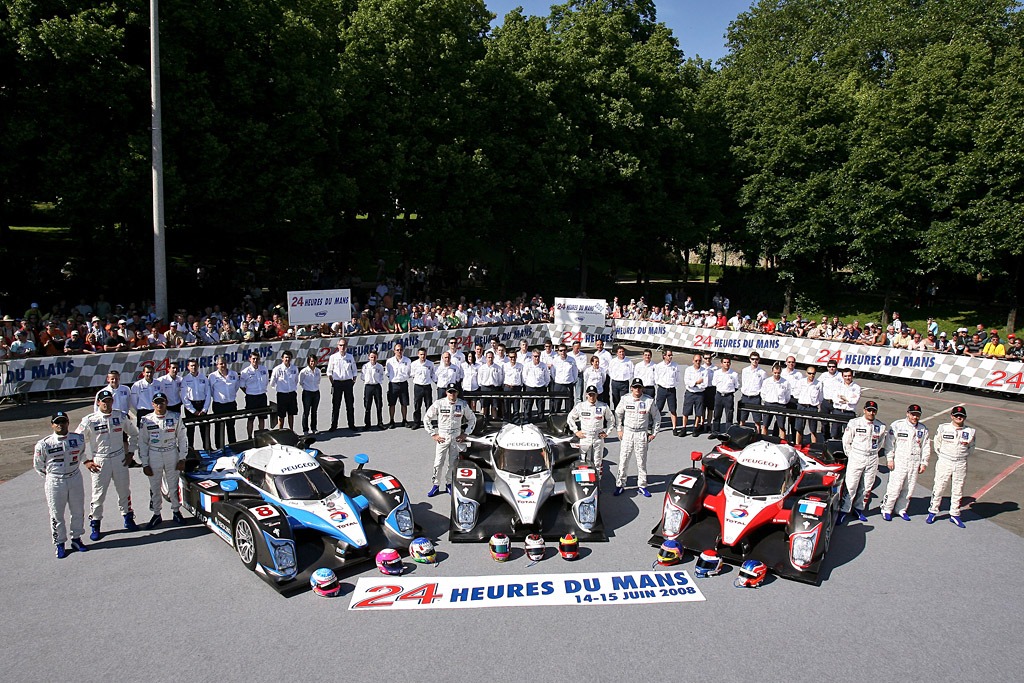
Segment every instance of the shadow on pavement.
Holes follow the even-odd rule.
[[[90,549],[94,548],[98,549],[132,547],[148,545],[154,543],[188,539],[204,535],[210,533],[206,527],[200,524],[192,523],[180,526],[173,522],[165,520],[161,526],[149,531],[131,532],[121,529],[104,531],[100,540],[94,543],[90,543]]]
[[[1013,512],[1020,510],[1020,505],[1014,501],[1005,501],[1000,503],[988,502],[973,502],[969,504],[969,508],[965,505],[965,509],[969,509],[974,515],[982,519],[989,519],[1004,513]]]
[[[827,580],[830,576],[833,569],[841,566],[853,560],[864,552],[866,545],[866,538],[868,533],[875,528],[869,523],[857,522],[855,517],[853,522],[848,521],[842,526],[834,529],[832,538],[819,575],[819,581]]]

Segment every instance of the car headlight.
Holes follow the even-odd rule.
[[[296,566],[296,561],[294,544],[290,542],[276,542],[272,544],[272,549],[275,563],[279,571],[283,573],[289,573],[295,570]]]
[[[475,523],[476,515],[476,505],[472,502],[465,501],[457,503],[456,512],[457,523],[462,527],[469,528]]]
[[[806,567],[811,564],[820,529],[820,524],[813,531],[794,533],[791,537],[790,549],[791,561],[793,565],[799,568]]]
[[[581,524],[586,525],[592,525],[596,522],[597,512],[597,507],[595,503],[590,502],[579,503],[578,510],[578,517]]]
[[[413,530],[413,523],[411,511],[409,510],[408,506],[406,506],[396,511],[396,521],[399,531],[404,534],[410,534]]]
[[[673,537],[679,534],[682,528],[685,518],[685,512],[668,501],[666,502],[663,527],[664,535]]]

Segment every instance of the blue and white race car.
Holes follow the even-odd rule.
[[[337,569],[371,559],[383,547],[407,548],[416,531],[408,495],[398,479],[389,474],[363,468],[369,459],[364,455],[356,455],[357,468],[346,476],[342,459],[308,447],[310,439],[300,439],[290,430],[257,431],[255,440],[234,446],[251,446],[237,453],[230,447],[187,460],[179,485],[182,506],[234,548],[243,564],[282,591],[302,582],[302,576],[324,565]]]

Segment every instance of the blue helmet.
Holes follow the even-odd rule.
[[[739,571],[739,577],[735,579],[734,586],[741,587],[758,588],[763,582],[767,572],[767,567],[763,562],[756,560],[746,560],[742,565]]]
[[[704,578],[721,573],[723,566],[722,559],[714,549],[708,549],[701,553],[696,562],[694,574],[696,578]]]
[[[657,564],[664,566],[671,566],[681,562],[683,555],[683,549],[677,541],[673,540],[665,540],[662,544],[659,550],[657,560]]]
[[[331,569],[327,568],[320,568],[313,573],[310,579],[310,585],[312,590],[318,595],[325,597],[334,597],[340,593],[341,587],[337,577]]]

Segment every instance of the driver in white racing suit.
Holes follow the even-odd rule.
[[[187,452],[187,441],[186,432],[179,413],[168,411],[166,394],[156,393],[152,398],[153,412],[144,415],[140,423],[139,453],[144,472],[150,479],[150,509],[153,516],[146,526],[147,530],[154,528],[162,521],[162,485],[169,494],[173,519],[180,524],[184,523],[181,513],[178,487],[180,471],[184,469],[184,462]]]
[[[118,506],[124,520],[124,527],[130,531],[138,531],[131,505],[128,464],[132,461],[138,431],[134,421],[121,411],[112,409],[113,393],[107,390],[101,390],[98,395],[99,409],[83,418],[77,430],[84,437],[86,450],[83,464],[92,474],[92,490],[90,520],[91,540],[99,540],[101,536],[100,526],[105,496],[112,480],[118,495]]]
[[[38,441],[34,447],[33,467],[44,479],[44,490],[50,515],[53,541],[56,546],[56,557],[61,560],[66,555],[67,527],[64,514],[66,506],[70,510],[72,547],[81,552],[89,550],[80,538],[84,532],[84,489],[80,466],[85,444],[82,434],[68,432],[69,419],[66,413],[58,412],[50,419],[54,433]]]
[[[972,454],[975,448],[976,432],[975,428],[965,426],[966,410],[963,406],[955,406],[951,412],[951,422],[940,425],[937,429],[934,439],[934,446],[937,457],[932,495],[926,522],[931,525],[939,512],[941,500],[947,481],[951,481],[950,514],[950,521],[962,529],[965,525],[960,518],[960,506],[964,481],[966,477],[968,457]]]
[[[598,401],[598,388],[592,385],[587,387],[585,400],[576,404],[567,416],[567,427],[579,438],[580,452],[580,459],[591,463],[596,467],[599,485],[603,472],[604,440],[616,424],[615,414],[607,404]]]
[[[620,455],[614,496],[621,495],[624,491],[627,469],[630,458],[635,455],[638,469],[638,490],[644,497],[650,497],[647,487],[647,475],[646,462],[649,443],[658,433],[662,417],[656,405],[655,399],[644,393],[643,381],[636,377],[631,384],[631,394],[623,397],[615,409],[618,425],[618,436],[620,440]]]
[[[919,474],[923,472],[927,466],[931,450],[928,428],[920,422],[921,407],[915,403],[908,407],[906,419],[898,420],[891,424],[887,435],[884,449],[888,459],[887,464],[890,472],[886,490],[881,506],[884,521],[890,521],[894,510],[898,504],[905,485],[907,493],[899,507],[899,514],[902,519],[909,521],[908,506]]]
[[[845,489],[841,505],[841,511],[836,523],[841,525],[852,508],[860,521],[866,521],[865,515],[877,477],[879,453],[883,450],[887,432],[887,425],[876,418],[878,404],[874,401],[867,401],[864,406],[862,416],[850,420],[845,427],[842,440],[844,452],[848,458],[845,481]],[[859,507],[854,507],[855,503],[859,503]]]
[[[445,397],[436,400],[426,411],[424,417],[424,427],[436,443],[432,480],[432,487],[428,493],[428,498],[438,494],[441,482],[445,483],[446,492],[451,495],[451,465],[459,456],[460,446],[466,439],[466,434],[472,432],[476,424],[476,416],[469,408],[466,402],[459,398],[459,383],[452,382],[447,385]],[[442,478],[442,471],[447,473]],[[466,428],[462,430],[465,422]]]

